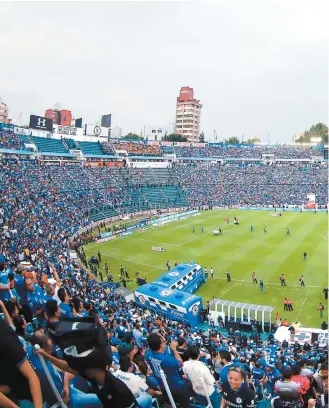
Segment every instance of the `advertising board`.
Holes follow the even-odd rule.
[[[76,127],[66,126],[58,125],[54,124],[53,127],[54,132],[60,135],[75,136],[83,136],[83,129]]]
[[[111,129],[96,125],[88,124],[86,125],[85,126],[85,135],[103,138],[107,138],[110,137],[111,133]]]
[[[35,115],[30,115],[30,119],[29,126],[30,128],[35,129],[45,130],[51,132],[53,129],[53,125],[52,120],[48,118]]]

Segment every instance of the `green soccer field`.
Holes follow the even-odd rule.
[[[328,309],[322,291],[328,284],[328,229],[326,213],[283,213],[281,217],[272,216],[270,212],[235,210],[204,211],[198,216],[171,223],[142,232],[135,232],[131,235],[101,244],[90,244],[85,248],[88,259],[99,250],[102,255],[100,269],[105,277],[104,264],[106,260],[115,280],[119,280],[120,265],[127,267],[130,277],[134,282],[128,283],[127,287],[132,290],[136,288],[135,275],[137,271],[150,282],[166,271],[166,260],[173,267],[175,262],[181,263],[194,261],[209,269],[213,267],[215,274],[215,279],[210,279],[200,287],[196,294],[202,296],[204,304],[213,297],[235,301],[274,306],[282,318],[287,318],[289,322],[298,320],[305,326],[318,327],[327,317],[321,319],[317,307],[320,301],[325,305],[325,317]],[[293,303],[294,312],[283,312],[283,297],[290,297]],[[261,293],[258,285],[252,283],[251,275],[255,270],[258,280],[264,280],[265,292]],[[287,287],[281,287],[279,277],[281,273],[285,273]],[[165,253],[151,251],[153,246],[160,246],[166,249]],[[212,231],[222,227],[223,236],[213,236]],[[226,281],[226,269],[231,271],[232,283]],[[237,226],[232,223],[234,215],[239,218],[241,224]],[[299,277],[304,274],[305,287],[300,286]],[[303,251],[308,253],[308,261],[303,261]],[[287,227],[290,227],[291,236],[285,236]],[[224,222],[225,216],[230,218],[229,225]],[[254,232],[249,231],[251,223],[254,227]],[[267,226],[267,236],[262,230]],[[201,234],[201,225],[205,233]],[[194,225],[195,233],[191,230]]]

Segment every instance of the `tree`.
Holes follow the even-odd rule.
[[[143,140],[143,137],[140,136],[134,133],[130,133],[132,132],[129,133],[122,138],[122,139],[127,140]]]
[[[248,144],[254,144],[259,143],[261,142],[260,138],[256,137],[249,139],[245,142]]]
[[[200,143],[204,143],[205,141],[204,133],[202,132],[201,132],[199,137],[199,141]]]
[[[225,139],[225,143],[232,144],[239,144],[240,142],[240,140],[236,137],[232,137],[230,138],[226,140]]]
[[[298,143],[312,143],[312,139],[315,138],[319,138],[321,139],[321,143],[328,143],[328,128],[325,124],[321,123],[317,123],[317,124],[310,127],[310,129],[305,131],[305,133],[300,136],[296,141]]]
[[[173,133],[168,135],[167,134],[164,138],[164,141],[179,142],[186,142],[187,140],[187,138],[183,136],[178,134]]]

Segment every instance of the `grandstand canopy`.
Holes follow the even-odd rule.
[[[262,324],[262,328],[264,331],[264,325],[266,320],[270,322],[271,326],[271,314],[275,307],[270,306],[250,304],[242,302],[237,302],[229,300],[213,299],[210,303],[210,309],[214,309],[216,312],[224,312],[230,321],[231,316],[232,318],[233,316],[235,321],[238,317],[243,320],[244,313],[247,317],[249,323],[252,320],[261,320]],[[268,313],[268,315],[265,314]]]

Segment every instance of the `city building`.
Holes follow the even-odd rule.
[[[162,141],[164,137],[168,134],[168,130],[166,127],[160,126],[146,126],[145,137],[147,140],[154,141]]]
[[[47,109],[45,113],[45,117],[53,120],[53,124],[57,124],[63,126],[71,126],[72,124],[72,115],[71,111],[63,109],[62,110],[52,109]]]
[[[8,107],[5,103],[0,100],[0,123],[8,123]]]
[[[186,137],[188,141],[193,142],[198,142],[199,138],[200,128],[200,120],[201,110],[202,106],[199,100],[194,99],[194,92],[193,88],[187,87],[181,87],[179,98],[177,96],[176,110],[175,133]]]
[[[123,128],[115,126],[117,127],[115,127],[111,128],[110,133],[110,137],[113,138],[117,138],[117,139],[122,137],[122,129]]]

